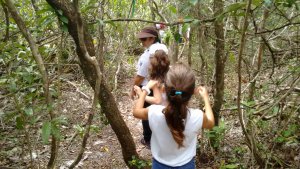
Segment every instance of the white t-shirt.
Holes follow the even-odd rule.
[[[196,150],[197,136],[202,128],[203,118],[203,112],[198,109],[193,109],[189,108],[187,115],[185,128],[184,132],[185,138],[183,142],[184,147],[178,148],[178,144],[175,141],[166,122],[165,115],[161,112],[166,106],[158,105],[151,105],[148,109],[148,118],[150,127],[152,131],[151,142],[151,148],[152,156],[159,162],[166,165],[174,167],[183,165],[189,162],[196,154]]]
[[[138,61],[137,68],[137,75],[144,77],[145,77],[141,85],[144,86],[148,83],[148,71],[150,63],[150,59],[149,59],[151,55],[153,55],[156,51],[157,50],[164,50],[168,55],[168,50],[166,46],[165,45],[158,42],[153,44],[147,49],[146,49],[139,59]]]

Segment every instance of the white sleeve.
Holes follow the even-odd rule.
[[[154,109],[155,111],[154,105],[150,105],[148,108],[148,119],[150,128],[152,131],[152,127],[151,126],[153,125],[153,121],[155,121],[153,115],[154,117]]]
[[[199,131],[202,127],[203,123],[203,117],[204,115],[202,110],[198,110],[199,114],[198,112],[199,127]]]
[[[190,109],[191,113],[191,117],[190,120],[191,120],[194,127],[197,132],[199,132],[202,127],[203,123],[203,112],[199,109]]]
[[[147,78],[148,74],[149,60],[148,61],[146,60],[139,60],[138,66],[137,75]]]

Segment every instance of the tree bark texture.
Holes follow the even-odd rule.
[[[132,156],[138,157],[136,150],[135,144],[128,128],[121,115],[121,113],[118,109],[116,102],[104,78],[102,76],[100,87],[101,92],[99,94],[99,100],[101,105],[102,111],[106,116],[112,128],[117,136],[122,148],[123,157],[126,164],[129,166],[129,161],[132,160]],[[55,9],[63,11],[63,15],[68,18],[68,29],[69,33],[75,41],[77,54],[80,61],[80,66],[85,76],[89,83],[94,89],[95,86],[96,69],[86,60],[84,51],[81,47],[79,43],[77,25],[77,21],[75,17],[75,12],[74,8],[71,3],[71,2],[63,0],[47,0],[48,3]],[[83,24],[84,40],[87,50],[90,56],[95,56],[95,49],[92,40],[91,36],[88,32],[86,28],[85,24]]]
[[[201,63],[200,72],[203,72],[200,74],[200,78],[201,84],[207,84],[208,80],[208,74],[205,69],[206,67],[207,69],[207,55],[204,55],[204,54],[206,50],[206,45],[205,38],[206,40],[205,34],[205,30],[206,28],[204,23],[203,25],[201,21],[197,27],[197,36],[198,42],[197,40],[198,46],[198,53],[200,60],[201,58]],[[197,17],[200,21],[203,17],[203,16],[201,12],[201,3],[198,3],[196,10]],[[205,77],[206,74],[206,79]]]
[[[225,45],[224,40],[225,42],[224,35],[224,25],[223,20],[215,20],[214,23],[216,39],[216,45],[215,58],[215,72],[214,79],[215,83],[214,88],[215,86],[214,98],[213,111],[215,118],[215,124],[218,125],[219,123],[219,115],[221,107],[223,103],[224,89],[224,73],[226,58],[224,48],[225,50]],[[214,11],[215,11],[214,15],[215,17],[223,13],[224,3],[222,0],[214,0]]]
[[[4,12],[5,16],[6,30],[5,36],[3,40],[3,42],[4,42],[8,41],[9,37],[9,26],[10,24],[9,19],[9,15],[7,7],[2,3],[4,2],[0,2]]]

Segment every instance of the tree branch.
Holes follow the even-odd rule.
[[[78,1],[79,0],[74,0],[73,3],[74,8],[76,13],[75,16],[77,20],[78,37],[79,41],[79,45],[82,50],[84,54],[85,59],[92,65],[93,65],[96,72],[97,78],[96,76],[96,81],[94,89],[94,94],[92,106],[92,110],[89,113],[87,124],[82,143],[80,150],[76,159],[70,166],[69,168],[72,169],[79,163],[83,155],[87,142],[87,140],[89,136],[90,129],[92,122],[94,113],[95,113],[97,108],[96,108],[98,101],[98,96],[100,92],[100,85],[102,78],[102,74],[96,58],[95,56],[91,57],[88,52],[86,46],[84,42],[84,36],[83,25],[79,10]]]
[[[290,22],[286,24],[278,27],[271,30],[267,30],[254,33],[257,34],[262,34],[271,32],[282,29],[288,26],[289,26],[293,25],[291,26],[298,25],[300,24],[300,22],[296,22],[292,23],[294,22]]]
[[[153,9],[160,18],[165,22],[167,22],[167,19],[165,17],[164,18],[160,12],[159,12],[157,3],[153,0],[150,1],[154,4],[155,8],[151,7],[151,9]]]
[[[133,18],[119,18],[115,19],[103,20],[104,23],[117,22],[142,22],[158,24],[163,24],[167,26],[173,26],[186,23],[191,23],[195,21],[200,21],[200,23],[205,23],[214,22],[216,18],[206,19],[203,20],[193,19],[185,21],[180,21],[168,23],[170,22],[168,22],[154,21],[141,19]],[[91,22],[88,24],[95,24],[99,22],[94,21],[96,22]]]

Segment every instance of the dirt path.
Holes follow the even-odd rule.
[[[122,169],[127,167],[124,162],[121,150],[121,147],[115,134],[109,125],[107,125],[102,128],[100,132],[92,132],[92,133],[88,141],[87,148],[83,156],[83,160],[81,162],[78,166],[78,168],[114,168],[112,169],[118,168]],[[123,92],[114,95],[119,97],[115,97],[123,118],[130,130],[137,147],[137,151],[140,155],[142,157],[146,159],[151,160],[151,153],[149,149],[148,149],[139,142],[142,136],[142,125],[140,120],[136,119],[132,116],[132,110],[133,102],[127,94],[127,92]],[[87,99],[79,92],[76,92],[68,90],[63,95],[64,105],[66,106],[64,110],[67,112],[67,116],[69,116],[70,121],[74,121],[74,125],[75,124],[81,121],[79,119],[85,119],[86,114],[82,113],[87,111],[91,104],[91,101]],[[80,146],[81,137],[76,137],[76,138],[66,152],[66,148],[62,148],[60,154],[62,158],[61,158],[59,163],[61,164],[60,169],[66,168],[72,161],[77,153],[76,153]],[[101,121],[99,113],[95,118],[93,124],[98,127],[104,125]],[[120,91],[126,91],[129,89],[130,81],[120,85]],[[92,91],[85,91],[86,95],[92,96]],[[65,130],[65,133],[73,133],[75,132]],[[71,123],[66,128],[72,129]],[[66,140],[70,140],[70,136],[67,136]],[[65,147],[64,142],[61,146]]]

